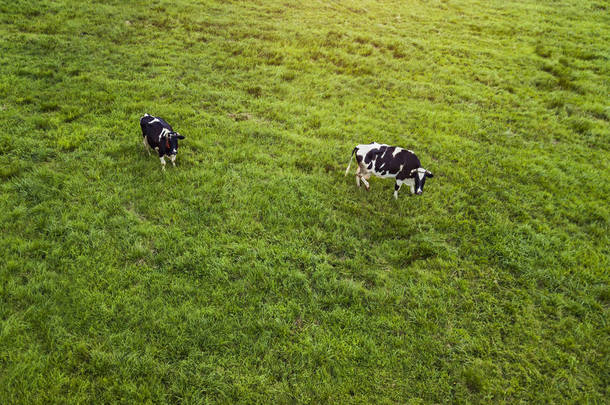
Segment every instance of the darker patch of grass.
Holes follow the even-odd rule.
[[[396,59],[402,59],[406,57],[407,55],[407,54],[403,49],[397,48],[392,51],[392,56]]]
[[[535,82],[537,86],[542,89],[549,90],[554,87],[558,87],[564,90],[574,91],[581,94],[582,90],[574,81],[573,76],[567,63],[564,59],[563,63],[552,63],[546,62],[542,65],[541,70],[554,76],[555,80],[540,78]]]
[[[316,114],[312,115],[307,118],[307,128],[314,130],[320,129],[322,125],[322,120],[320,116]]]
[[[260,129],[250,131],[247,135],[247,137],[250,138],[259,144],[271,145],[276,144],[281,141],[281,137],[276,133],[272,131],[268,130]]]
[[[553,109],[561,109],[565,104],[565,97],[561,95],[555,95],[546,103],[548,108]]]
[[[597,59],[603,59],[603,57],[595,52],[589,49],[582,47],[572,48],[564,51],[565,55],[584,61],[593,61]]]
[[[249,86],[246,88],[246,92],[250,95],[256,98],[258,98],[262,96],[263,92],[263,90],[261,86],[256,85],[254,86]]]
[[[552,56],[552,52],[550,48],[542,44],[537,44],[535,48],[534,47],[534,52],[539,56],[545,58],[549,58]]]
[[[6,180],[18,175],[21,171],[21,166],[17,163],[11,162],[13,163],[9,163],[0,165],[0,179]]]
[[[56,128],[56,123],[51,119],[47,116],[41,116],[33,119],[34,127],[39,130],[47,130],[51,129]]]
[[[297,76],[297,73],[293,71],[289,70],[291,71],[285,71],[280,74],[280,78],[284,81],[289,82],[293,81]]]
[[[610,286],[606,285],[601,286],[597,287],[597,293],[596,293],[598,301],[603,305],[608,306],[610,303]]]
[[[533,81],[534,86],[540,90],[551,91],[557,88],[558,84],[556,79],[555,78],[551,76],[546,75],[544,76],[537,76]]]
[[[585,118],[581,117],[570,117],[567,121],[568,126],[575,132],[581,134],[586,134],[592,129],[593,125],[591,121]]]
[[[262,50],[258,52],[258,57],[263,60],[265,64],[273,66],[277,66],[282,65],[284,59],[284,55],[282,53],[271,50]]]
[[[600,104],[596,104],[587,108],[587,113],[594,117],[594,118],[606,121],[610,121],[610,107],[606,107]]]
[[[304,173],[308,173],[308,174],[313,172],[313,165],[310,159],[298,159],[294,161],[294,167],[300,171]]]
[[[345,36],[344,34],[336,31],[331,30],[325,35],[324,39],[323,44],[328,47],[338,47],[342,42]]]
[[[470,365],[464,369],[463,374],[464,381],[467,387],[471,392],[475,393],[479,393],[484,389],[485,378],[483,372],[480,367],[474,365]]]
[[[52,79],[55,74],[52,69],[38,68],[23,68],[16,71],[16,74],[21,77],[23,77],[34,80],[39,79]]]
[[[57,103],[50,101],[46,101],[41,103],[40,107],[40,111],[43,112],[54,112],[60,110],[61,108]]]
[[[608,6],[604,3],[599,3],[597,2],[592,4],[591,6],[593,10],[598,11],[604,11],[608,9]]]
[[[156,17],[148,20],[151,25],[152,25],[157,29],[163,30],[167,30],[171,29],[174,25],[174,23],[172,19],[165,16],[160,15]]]

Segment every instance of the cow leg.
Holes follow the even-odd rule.
[[[150,146],[148,145],[147,138],[145,137],[143,137],[143,142],[145,150],[147,151],[149,156],[150,156]]]
[[[161,155],[160,159],[162,170],[165,171],[165,167],[166,163],[163,155],[162,157]]]
[[[362,177],[363,184],[364,182],[367,191],[369,191],[370,187],[370,186],[367,180],[371,177],[371,172],[367,173]]]
[[[395,186],[394,197],[396,200],[398,197],[398,192],[400,189],[403,183],[404,182],[400,180],[396,180]]]
[[[408,179],[410,180],[409,183],[411,193],[414,194],[415,192],[415,183],[414,179]]]
[[[170,155],[170,159],[172,164],[175,168],[176,165],[175,164],[176,155]]]
[[[365,186],[367,191],[369,191],[370,187],[370,186],[367,180],[367,177],[370,177],[370,175],[366,176],[367,175],[363,176],[362,177],[361,179]]]
[[[357,170],[356,175],[356,179],[358,187],[360,187],[360,182],[361,180],[364,184],[367,191],[368,191],[370,186],[367,180],[372,175],[369,173],[367,173],[367,171],[363,166],[359,164]]]

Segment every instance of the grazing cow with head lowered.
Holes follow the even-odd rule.
[[[368,192],[369,186],[368,180],[372,174],[382,178],[395,178],[395,185],[394,198],[398,198],[398,191],[402,184],[407,184],[411,187],[411,192],[418,195],[422,194],[424,185],[426,178],[432,178],[433,174],[429,171],[421,167],[419,159],[412,151],[384,144],[374,142],[366,145],[357,145],[353,150],[345,175],[348,174],[354,154],[356,155],[358,166],[356,173],[356,181],[359,188],[361,179]]]
[[[145,114],[140,120],[140,124],[142,131],[144,145],[150,156],[149,147],[154,149],[158,152],[163,170],[165,170],[165,156],[169,157],[173,166],[175,166],[175,162],[178,146],[178,139],[185,139],[185,137],[174,131],[170,125],[161,118]]]

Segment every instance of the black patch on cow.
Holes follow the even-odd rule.
[[[372,168],[372,163],[378,156],[381,150],[385,150],[386,146],[381,146],[380,148],[376,148],[369,150],[366,154],[364,158],[364,162]]]
[[[371,149],[364,157],[364,161],[367,165],[367,169],[370,170],[374,168],[375,172],[383,176],[387,173],[395,175],[397,179],[402,180],[413,176],[409,173],[414,169],[421,167],[420,162],[416,155],[409,151],[402,149],[395,155],[396,147],[383,145],[378,148]]]
[[[431,173],[426,172],[421,181],[417,172],[416,171],[413,177],[414,177],[414,187],[416,191],[420,189],[422,193],[423,191],[425,182],[427,177],[433,177],[432,173]]]

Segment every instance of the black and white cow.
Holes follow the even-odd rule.
[[[422,194],[424,185],[426,178],[432,178],[433,174],[429,171],[421,167],[419,159],[412,151],[384,144],[374,142],[366,145],[357,145],[353,150],[345,175],[348,174],[355,153],[358,165],[356,173],[356,181],[359,188],[361,179],[368,192],[369,186],[368,180],[372,174],[382,178],[395,178],[396,181],[395,186],[394,197],[398,198],[398,191],[402,184],[407,184],[411,187],[411,192],[418,195]]]
[[[140,120],[140,124],[142,131],[144,145],[150,156],[149,147],[156,150],[158,152],[163,170],[165,170],[165,156],[169,157],[174,167],[178,146],[178,139],[185,139],[185,137],[176,132],[174,132],[172,128],[166,121],[161,118],[145,114]]]

